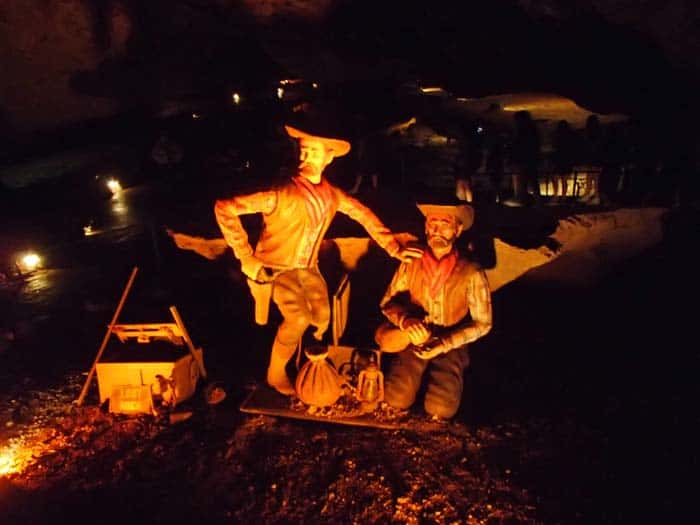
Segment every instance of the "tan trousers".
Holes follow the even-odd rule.
[[[424,408],[427,413],[445,419],[453,417],[457,411],[461,402],[463,387],[463,372],[470,362],[466,345],[429,360],[425,360],[418,358],[410,348],[400,351],[391,364],[385,379],[385,401],[391,406],[401,409],[406,409],[413,405],[425,373],[426,377],[426,391],[424,401]],[[375,338],[381,349],[395,352],[401,341],[405,341],[404,348],[409,345],[408,336],[390,323],[384,323],[377,331]]]
[[[296,346],[310,324],[317,328],[317,334],[323,334],[328,327],[330,316],[330,308],[326,282],[317,268],[310,269],[295,269],[282,272],[276,276],[273,285],[272,298],[279,309],[283,318],[283,322],[278,328],[276,337],[279,342],[286,346]]]

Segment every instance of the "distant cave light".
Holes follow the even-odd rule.
[[[540,191],[540,195],[550,197],[567,197],[578,199],[597,194],[601,169],[589,166],[577,166],[569,173],[560,177],[546,176],[538,178],[538,183]]]
[[[34,252],[27,252],[19,257],[16,263],[17,269],[22,273],[28,273],[33,271],[39,268],[42,262],[42,258],[38,254]]]
[[[572,100],[556,95],[542,95],[533,100],[506,103],[501,106],[503,110],[509,112],[528,111],[532,112],[537,111],[563,111],[567,110],[569,111],[576,110],[591,113],[580,107]]]
[[[232,98],[233,104],[238,105],[240,104],[241,100],[239,93],[235,92],[232,94]]]
[[[419,88],[421,93],[426,94],[432,94],[437,93],[441,94],[446,92],[442,87],[436,86],[430,86],[428,87],[421,87]]]
[[[111,209],[114,215],[123,217],[127,215],[129,211],[128,205],[121,199],[113,200]]]
[[[390,126],[386,128],[385,133],[387,135],[391,135],[396,133],[403,134],[407,132],[411,126],[415,125],[417,122],[415,115],[407,120],[403,122],[399,122]]]
[[[114,178],[110,178],[106,183],[108,188],[112,193],[114,195],[118,193],[122,190],[122,186],[118,180]]]

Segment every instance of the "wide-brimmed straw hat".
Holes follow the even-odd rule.
[[[347,154],[351,149],[351,143],[342,139],[329,137],[322,134],[302,130],[287,124],[284,127],[289,136],[296,139],[308,139],[322,142],[328,149],[332,150],[335,157],[339,157]]]
[[[447,214],[452,215],[460,221],[465,231],[472,226],[474,219],[474,210],[472,206],[463,203],[453,204],[418,203],[417,207],[426,218],[432,214]]]
[[[305,109],[289,116],[284,123],[285,130],[289,136],[295,139],[307,139],[320,141],[329,149],[333,151],[335,157],[346,155],[351,149],[351,144],[349,140],[353,135],[353,125],[347,111],[337,102],[330,100],[317,100],[307,104]]]

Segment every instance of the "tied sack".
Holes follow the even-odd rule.
[[[326,407],[334,404],[341,397],[343,380],[331,362],[327,358],[327,349],[323,347],[312,347],[304,351],[308,360],[302,367],[297,376],[295,387],[298,398],[306,404],[318,407]]]

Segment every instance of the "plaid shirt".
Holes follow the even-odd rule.
[[[445,284],[437,293],[431,294],[420,259],[407,263],[402,263],[397,270],[381,302],[381,309],[386,318],[396,326],[401,327],[401,323],[408,317],[420,318],[434,329],[452,349],[472,342],[487,334],[492,326],[492,313],[490,289],[485,273],[475,264],[460,256]]]
[[[320,222],[310,214],[305,193],[291,180],[279,188],[217,201],[215,207],[216,219],[226,241],[241,261],[243,271],[249,276],[254,277],[262,266],[282,270],[316,267],[321,242],[337,211],[343,213],[363,226],[375,242],[393,257],[401,248],[391,232],[370,209],[338,188],[331,185],[331,197],[325,215]],[[254,254],[245,231],[238,216],[252,213],[263,213],[263,226]]]

